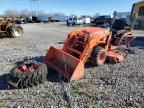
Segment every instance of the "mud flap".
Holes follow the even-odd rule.
[[[51,46],[45,57],[45,61],[48,65],[49,66],[53,68],[55,70],[62,76],[69,79],[70,80],[77,80],[81,78],[84,74],[84,66],[83,62],[71,55],[66,52],[65,52],[60,49],[54,48],[56,47]]]

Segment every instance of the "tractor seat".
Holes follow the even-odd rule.
[[[116,40],[123,35],[126,31],[127,30],[118,30],[118,31],[113,29],[112,31],[111,29],[112,33],[111,44],[114,45],[115,45]]]
[[[124,20],[122,19],[117,19],[111,27],[110,30],[112,31],[112,35],[111,44],[114,45],[115,45],[115,42],[118,37],[122,36],[125,32],[124,28],[126,24]]]

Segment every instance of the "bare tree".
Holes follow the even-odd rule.
[[[60,13],[53,13],[52,17],[53,16],[66,16],[64,15],[66,14],[62,13],[58,12]]]
[[[31,15],[31,13],[26,9],[24,9],[20,11],[19,14],[21,17],[27,17]]]
[[[42,11],[39,11],[39,16],[48,16],[48,14]]]
[[[35,13],[37,12],[32,11],[32,12],[26,9],[25,9],[18,11],[9,9],[4,12],[4,16],[9,17],[27,17],[33,15],[37,15]],[[59,13],[46,13],[42,11],[39,11],[38,15],[39,13],[39,16],[65,16],[65,14],[63,13],[57,12]]]
[[[9,9],[10,10],[6,10],[4,13],[6,17],[15,17],[19,15],[18,11]]]

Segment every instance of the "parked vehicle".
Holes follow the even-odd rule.
[[[139,29],[144,28],[144,1],[139,1],[141,2],[134,3],[131,10],[131,15],[127,17],[127,24],[131,26],[139,28]]]
[[[67,25],[69,26],[72,25],[70,26],[76,25],[83,24],[83,21],[79,18],[75,16],[70,16],[67,21]]]
[[[66,22],[68,20],[68,16],[52,16],[51,18],[51,22]]]
[[[14,24],[21,24],[21,20],[16,19],[14,22],[16,23]]]
[[[22,24],[26,24],[27,22],[27,20],[23,18],[20,19],[21,23]]]
[[[116,30],[122,30],[126,28],[124,27],[128,26],[126,23],[126,19],[124,18],[119,18],[121,19],[116,19],[114,23],[113,23],[111,27]]]
[[[112,19],[110,15],[103,15],[105,16],[100,16],[94,19],[92,23],[93,26],[97,26],[101,25],[110,26],[112,22]]]
[[[85,24],[90,24],[91,20],[91,18],[86,16],[82,16],[84,17],[81,17],[81,19],[84,25]]]
[[[27,18],[27,22],[30,23],[40,23],[41,22],[39,18],[35,16],[31,16]]]
[[[15,24],[27,24],[27,20],[26,20],[22,18],[23,19],[17,19],[15,20]]]
[[[48,16],[39,16],[37,17],[40,22],[48,22],[49,20]]]

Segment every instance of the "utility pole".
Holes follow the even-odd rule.
[[[38,0],[30,0],[31,15],[34,16],[39,16],[39,5]]]

